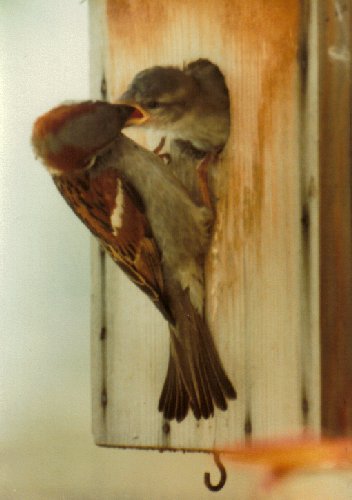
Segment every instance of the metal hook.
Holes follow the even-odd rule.
[[[205,472],[204,477],[204,483],[209,490],[215,492],[220,491],[226,483],[227,475],[224,465],[222,464],[220,460],[219,455],[216,451],[213,454],[215,464],[216,464],[220,472],[220,481],[215,485],[212,484],[210,480],[210,474],[209,472]]]

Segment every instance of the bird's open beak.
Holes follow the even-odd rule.
[[[137,125],[141,125],[148,121],[150,117],[148,112],[144,109],[141,106],[131,99],[126,99],[122,97],[113,103],[115,104],[120,104],[128,106],[133,108],[133,112],[130,115],[125,124],[125,127]]]

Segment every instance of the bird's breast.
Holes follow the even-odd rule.
[[[220,116],[211,116],[197,117],[190,113],[179,120],[165,127],[165,133],[169,134],[173,138],[191,142],[195,148],[205,152],[222,149],[228,137],[229,123],[228,119]]]

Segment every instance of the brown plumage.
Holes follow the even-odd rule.
[[[63,176],[54,175],[53,180],[56,186],[74,212],[99,240],[115,262],[127,273],[134,283],[148,295],[163,314],[168,321],[172,320],[167,304],[163,301],[163,282],[160,253],[152,236],[151,230],[137,195],[131,186],[121,180],[113,169],[107,169],[96,175],[91,175],[90,170]],[[115,199],[120,199],[124,206],[120,231],[115,232],[111,222],[111,215],[116,207]]]
[[[208,211],[193,204],[184,188],[155,155],[138,146],[119,132],[132,111],[129,107],[89,101],[84,103],[65,105],[56,108],[39,118],[34,125],[32,140],[35,151],[47,167],[58,189],[76,214],[98,239],[116,263],[152,300],[168,321],[170,328],[170,357],[167,375],[159,402],[159,408],[165,418],[183,420],[190,406],[197,419],[212,416],[215,405],[222,409],[227,407],[226,399],[236,397],[235,392],[223,369],[211,336],[203,317],[203,261],[207,246],[210,219]]]

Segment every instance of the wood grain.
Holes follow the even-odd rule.
[[[207,264],[207,304],[209,323],[225,366],[238,391],[238,398],[225,413],[217,412],[214,419],[197,423],[191,415],[183,423],[166,426],[156,408],[166,369],[168,350],[168,336],[166,324],[152,305],[120,272],[108,259],[105,273],[106,333],[106,357],[102,355],[101,343],[93,339],[93,387],[106,385],[107,403],[102,413],[99,393],[93,390],[93,430],[97,444],[112,446],[206,450],[247,436],[264,437],[299,431],[306,423],[319,430],[320,384],[319,371],[318,212],[317,100],[313,98],[317,91],[317,16],[315,10],[301,8],[299,2],[275,0],[233,1],[175,0],[159,3],[143,0],[109,0],[105,2],[91,1],[91,7],[101,9],[102,32],[107,38],[103,57],[110,101],[116,99],[139,70],[157,64],[182,64],[201,57],[210,58],[224,73],[230,90],[232,124],[230,138],[216,170],[216,180],[219,197],[215,230]],[[159,136],[136,131],[130,135],[152,149],[159,143]],[[102,300],[96,296],[93,302],[93,337],[98,334],[97,324]],[[106,381],[102,379],[101,359],[105,359]],[[95,271],[94,293],[100,285]],[[100,265],[96,256],[92,267]]]
[[[322,360],[322,426],[327,433],[344,435],[352,433],[352,258],[351,183],[351,110],[352,101],[351,86],[351,25],[352,15],[350,2],[324,0],[321,5],[320,20],[320,162],[320,221],[320,255]]]

